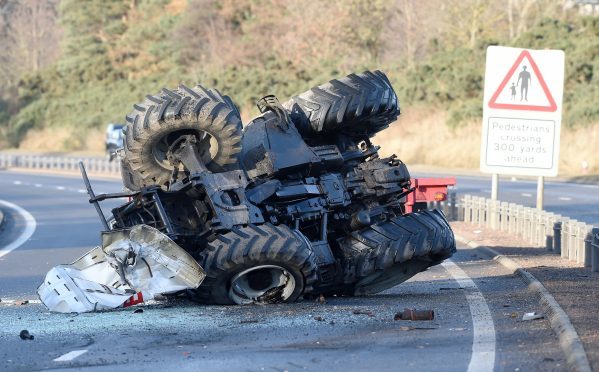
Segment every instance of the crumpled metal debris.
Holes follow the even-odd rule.
[[[96,247],[71,264],[56,266],[48,272],[43,283],[39,287],[37,291],[41,301],[50,311],[65,313],[77,313],[111,309],[130,306],[152,299],[157,295],[172,293],[187,289],[195,289],[200,285],[205,277],[205,272],[189,254],[161,232],[147,225],[138,225],[130,229],[105,232],[102,237],[103,241],[102,247]]]
[[[428,320],[434,320],[434,310],[420,310],[405,308],[403,312],[399,312],[394,315],[394,320],[409,320],[413,321]]]

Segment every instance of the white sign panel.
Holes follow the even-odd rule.
[[[558,167],[564,71],[564,53],[560,50],[528,50],[508,47],[490,46],[487,50],[483,109],[483,125],[480,167],[482,172],[513,175],[556,176],[558,172]]]

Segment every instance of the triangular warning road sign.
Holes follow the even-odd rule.
[[[499,109],[553,112],[557,110],[557,105],[537,65],[528,51],[524,49],[518,57],[513,65],[508,72],[491,98],[488,104],[490,108]],[[525,88],[527,96],[529,91],[528,82],[531,80],[530,73],[526,72],[526,65],[521,73],[528,74],[528,79],[518,79],[518,81],[512,83],[512,87],[508,88],[512,90],[512,98],[515,98],[516,87],[518,83],[526,86],[521,86],[521,96],[520,101],[508,102],[497,100],[505,90],[508,83],[525,58],[527,59],[530,65],[538,83],[542,89],[545,98],[549,104],[529,104],[527,98],[523,103],[522,96]]]

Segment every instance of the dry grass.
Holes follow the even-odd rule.
[[[42,130],[32,130],[28,131],[25,137],[19,145],[19,149],[29,151],[38,151],[42,152],[53,151],[60,151],[65,149],[67,143],[70,142],[73,135],[72,131],[66,128],[46,128]]]
[[[407,164],[422,164],[453,168],[478,168],[479,162],[481,127],[479,123],[472,123],[456,129],[449,128],[445,123],[446,116],[445,112],[420,109],[410,109],[406,114],[402,114],[399,120],[386,130],[380,133],[374,138],[373,142],[381,146],[381,153],[385,155],[396,154]]]
[[[54,127],[36,131],[32,130],[28,132],[24,139],[21,143],[18,150],[26,152],[56,153],[73,152],[80,154],[99,155],[103,155],[104,151],[104,133],[103,129],[96,129],[88,131],[82,135],[78,135],[68,128],[52,128]]]
[[[388,129],[377,135],[373,142],[382,146],[381,152],[385,155],[396,154],[407,164],[431,165],[442,168],[479,169],[479,161],[481,134],[481,125],[478,121],[453,129],[445,125],[446,116],[445,112],[427,110],[420,108],[412,108]],[[567,129],[562,129],[561,140],[559,172],[561,176],[576,176],[599,173],[599,123],[592,126],[575,130]],[[589,165],[585,172],[582,166],[583,161]]]

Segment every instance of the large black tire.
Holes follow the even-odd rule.
[[[351,135],[355,134],[372,136],[376,133],[388,127],[390,123],[396,120],[400,112],[397,96],[385,74],[380,71],[367,71],[360,74],[351,74],[347,76],[313,88],[299,95],[284,103],[284,107],[288,109],[295,124],[303,135],[310,136],[321,133],[341,131]]]
[[[283,268],[293,275],[295,286],[291,295],[285,301],[267,301],[271,302],[292,302],[297,300],[303,293],[312,291],[313,286],[318,279],[318,270],[313,252],[307,243],[286,226],[282,225],[276,226],[269,224],[257,226],[252,224],[242,228],[236,228],[213,241],[199,254],[198,262],[205,270],[207,277],[191,297],[202,303],[230,305],[236,303],[230,296],[231,281],[239,273],[256,266],[275,265]]]
[[[122,174],[130,179],[122,180],[135,189],[152,185],[168,187],[174,168],[166,158],[166,150],[180,135],[195,134],[200,144],[201,156],[210,171],[219,172],[238,168],[237,157],[240,150],[241,132],[242,126],[239,112],[229,97],[221,95],[217,90],[207,89],[199,85],[192,89],[182,85],[176,90],[163,89],[159,94],[147,97],[143,103],[134,105],[134,111],[127,115],[127,124],[125,133],[123,162],[129,170]]]
[[[377,293],[401,283],[431,266],[437,265],[454,254],[456,247],[454,235],[443,213],[437,210],[425,210],[404,215],[368,227],[356,232],[340,241],[340,247],[344,254],[344,283],[351,283],[349,292],[357,295]]]

